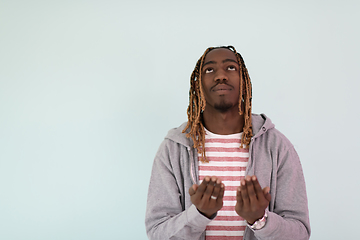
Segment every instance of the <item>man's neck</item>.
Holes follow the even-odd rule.
[[[239,115],[238,111],[230,111],[222,113],[223,112],[214,112],[206,111],[206,109],[203,113],[203,122],[206,129],[213,133],[222,135],[226,135],[230,134],[239,133],[243,131],[244,124],[244,120],[243,115]]]

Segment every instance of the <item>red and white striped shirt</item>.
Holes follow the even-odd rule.
[[[200,184],[205,176],[216,176],[220,178],[225,186],[225,191],[223,201],[223,207],[218,212],[216,218],[207,225],[206,230],[206,240],[243,239],[243,234],[246,227],[246,221],[235,212],[236,198],[236,190],[239,185],[240,187],[240,180],[244,178],[249,156],[249,150],[245,148],[240,148],[240,141],[242,133],[227,135],[220,135],[212,133],[205,129],[206,133],[205,140],[205,146],[206,156],[209,161],[208,163],[204,163],[199,160],[199,178]],[[199,153],[199,159],[201,157]]]

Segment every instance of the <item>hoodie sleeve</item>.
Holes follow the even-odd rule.
[[[185,194],[188,194],[188,189],[185,190],[183,176],[180,169],[175,164],[179,164],[180,158],[179,149],[174,149],[170,147],[170,140],[165,140],[161,145],[154,160],[148,192],[147,204],[145,222],[147,234],[149,239],[154,239],[158,240],[165,239],[199,239],[203,233],[207,225],[211,220],[200,214],[194,205],[190,205],[190,207],[185,210]]]
[[[298,155],[292,145],[280,151],[275,173],[272,174],[277,176],[274,181],[276,181],[276,190],[272,194],[273,199],[271,201],[270,206],[270,210],[266,224],[264,228],[259,230],[254,230],[253,233],[258,240],[268,240],[272,239],[281,240],[286,240],[290,239],[299,240],[307,240],[310,236],[310,227],[305,182],[302,169]]]

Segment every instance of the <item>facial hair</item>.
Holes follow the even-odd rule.
[[[219,112],[224,113],[231,109],[233,106],[233,104],[229,103],[224,102],[226,101],[221,101],[221,102],[214,105],[214,108],[219,111]]]

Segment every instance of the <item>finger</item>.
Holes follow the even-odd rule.
[[[220,193],[221,188],[221,184],[222,184],[220,179],[217,179],[215,183],[215,185],[212,193],[211,198],[212,199],[216,200],[218,197]]]
[[[210,199],[212,194],[213,194],[213,192],[217,179],[214,175],[210,180],[203,195],[204,198],[206,199]]]
[[[217,203],[219,203],[223,204],[223,199],[225,188],[225,186],[222,182],[220,185],[220,189],[219,194],[217,198]]]
[[[241,204],[239,205],[242,206],[243,204],[243,199],[241,193],[241,187],[238,187],[236,193],[236,197],[237,203]]]
[[[224,197],[225,188],[225,185],[222,183],[221,182],[220,191],[218,197],[218,201],[220,199],[222,202],[222,198]]]
[[[271,200],[270,188],[268,187],[266,187],[262,190],[267,201],[270,202]]]
[[[250,201],[246,185],[246,182],[244,178],[242,181],[241,179],[240,186],[240,193],[242,198],[243,206],[245,207],[249,206]]]
[[[246,185],[250,202],[254,203],[255,202],[258,200],[257,197],[254,187],[252,180],[252,177],[248,176],[247,175],[245,179],[246,181]]]
[[[202,196],[205,191],[210,181],[210,177],[208,176],[207,176],[205,177],[204,178],[202,182],[199,186],[197,190],[197,193],[201,194]]]
[[[197,184],[193,184],[192,187],[189,188],[189,192],[190,196],[194,195],[195,194],[198,187],[198,185]]]
[[[254,176],[256,175],[252,176],[251,180],[252,180],[255,191],[257,198],[259,201],[263,201],[265,198],[264,192],[263,191],[260,185],[256,176]]]

